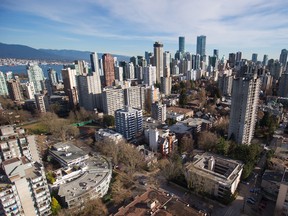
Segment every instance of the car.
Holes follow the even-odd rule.
[[[256,203],[250,199],[247,199],[247,203],[254,205]]]

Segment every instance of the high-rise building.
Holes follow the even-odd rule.
[[[71,108],[78,104],[79,100],[78,98],[77,83],[76,78],[77,74],[76,69],[71,69],[69,66],[68,68],[62,69],[61,74],[62,72],[62,77],[63,81],[65,94],[69,97],[69,101],[70,105]]]
[[[238,77],[233,80],[232,97],[232,101],[230,115],[230,120],[228,133],[228,137],[233,139],[239,144],[247,144],[249,145],[254,135],[255,126],[257,118],[258,105],[259,97],[261,82],[260,78],[257,77],[257,74],[247,74],[243,77]]]
[[[279,59],[280,63],[282,63],[284,70],[286,70],[287,62],[288,50],[286,49],[282,49],[281,52]]]
[[[165,122],[166,120],[166,104],[163,104],[159,102],[156,102],[152,104],[151,109],[151,116],[152,118],[161,122]]]
[[[170,67],[166,66],[164,69],[164,75],[165,76],[161,77],[161,92],[165,95],[167,96],[171,94],[172,82],[172,77],[170,75]]]
[[[159,83],[161,82],[161,77],[163,77],[163,44],[160,42],[155,42],[154,45],[154,55],[155,61],[153,65],[154,66],[156,66],[156,82]]]
[[[135,68],[132,62],[128,63],[124,66],[126,66],[125,71],[125,78],[128,79],[134,79],[135,77]]]
[[[156,82],[156,76],[157,70],[155,66],[149,65],[146,67],[144,67],[143,76],[144,84],[149,85],[147,86],[151,86],[155,84]]]
[[[90,59],[91,67],[92,72],[95,72],[99,74],[100,77],[99,68],[99,61],[98,56],[96,52],[92,52],[90,55]]]
[[[196,52],[196,54],[198,54],[202,57],[206,55],[206,36],[200,35],[202,36],[197,36]]]
[[[14,128],[10,126],[4,126],[0,128],[1,140],[5,140],[0,143],[1,166],[3,170],[2,176],[2,180],[5,179],[5,183],[1,182],[1,186],[0,197],[1,203],[0,207],[1,215],[25,215],[38,216],[51,215],[51,205],[50,207],[51,200],[43,165],[38,153],[37,147],[34,135],[26,135],[24,129]]]
[[[185,37],[184,36],[180,36],[179,39],[179,51],[180,53],[184,53],[185,51]]]
[[[38,65],[29,63],[27,66],[27,70],[29,81],[29,82],[33,82],[35,91],[36,93],[40,93],[45,89],[42,89],[41,81],[44,81],[44,75],[42,70]]]
[[[115,79],[119,81],[120,82],[124,81],[123,80],[123,67],[119,66],[115,66],[114,70],[115,68]]]
[[[256,63],[258,58],[258,54],[257,53],[253,53],[252,56],[252,62]]]
[[[116,89],[106,88],[108,89],[103,89],[102,96],[103,112],[106,114],[114,116],[115,115],[115,111],[124,107],[124,90],[122,89]]]
[[[230,67],[234,67],[236,62],[236,57],[235,53],[229,53],[229,60],[228,58],[229,65]]]
[[[192,69],[196,70],[200,69],[200,55],[198,54],[196,55],[192,55]]]
[[[163,68],[167,67],[166,66],[170,68],[171,58],[171,53],[169,51],[165,51],[163,54]]]
[[[100,109],[102,108],[101,101],[101,92],[102,94],[101,86],[100,77],[98,73],[96,72],[92,72],[92,73],[85,75],[81,75],[77,76],[78,84],[78,91],[79,105],[85,109],[89,111],[93,111],[97,108]]]
[[[275,208],[274,213],[275,216],[278,215],[287,215],[288,213],[288,173],[286,169],[285,169],[282,177],[280,183],[280,188],[279,185],[277,185],[279,188],[278,196],[277,197],[276,204]]]
[[[262,64],[263,66],[267,66],[268,64],[268,55],[265,54],[263,57],[263,60]]]
[[[49,68],[48,71],[48,75],[51,85],[57,85],[58,83],[57,73],[53,68]]]
[[[225,74],[223,76],[219,76],[218,80],[218,84],[219,90],[220,90],[222,95],[229,96],[231,96],[232,91],[233,77],[233,76]]]
[[[113,86],[114,81],[115,81],[114,64],[114,58],[109,54],[104,54],[102,57],[103,62],[104,76],[104,86]]]
[[[26,84],[25,82],[23,86],[22,84],[22,86],[24,90],[23,92],[26,98],[30,99],[34,99],[35,92],[34,88],[34,84],[31,82],[26,82]]]
[[[9,94],[8,91],[6,80],[6,78],[3,72],[0,71],[0,95],[8,96],[7,95]]]
[[[144,109],[145,107],[145,87],[135,86],[131,86],[131,87],[124,89],[124,97],[125,105],[128,106],[133,107],[131,108]]]
[[[214,49],[213,52],[213,56],[216,57],[217,61],[219,58],[219,50],[218,49]]]
[[[136,109],[127,106],[123,109],[120,109],[115,111],[115,119],[116,131],[121,134],[128,140],[136,137],[137,135],[138,134],[142,132],[143,128],[143,117],[142,110]]]
[[[236,54],[236,63],[239,63],[241,61],[242,57],[242,52],[238,51]]]
[[[45,113],[49,110],[49,106],[48,97],[46,95],[42,94],[35,94],[34,97],[35,95],[35,99],[37,110],[41,113]]]
[[[18,79],[9,79],[11,80],[7,81],[7,87],[9,94],[10,99],[16,101],[20,101],[24,99],[20,88],[20,83]]]
[[[279,84],[278,92],[278,96],[283,97],[288,97],[288,84],[287,86],[288,80],[288,73],[284,73],[281,77]]]

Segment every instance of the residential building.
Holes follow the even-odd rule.
[[[149,65],[145,67],[144,66],[143,75],[144,84],[145,84],[149,86],[151,86],[155,84],[156,82],[156,76],[157,70],[155,66]]]
[[[194,189],[197,193],[206,193],[212,196],[223,198],[227,192],[234,194],[240,181],[241,176],[244,164],[242,162],[230,159],[220,156],[214,154],[206,153],[203,154],[194,156],[193,162],[189,162],[185,165],[185,169],[184,173],[187,183],[188,188]]]
[[[70,107],[72,108],[77,105],[79,101],[77,87],[77,83],[76,79],[77,73],[76,69],[73,69],[69,67],[62,69],[61,74],[62,72],[62,76],[64,87],[65,94],[69,97],[69,99]]]
[[[169,96],[171,94],[172,82],[172,77],[170,75],[170,66],[166,66],[164,69],[164,75],[165,76],[161,77],[161,91],[164,95]]]
[[[22,85],[22,86],[24,90],[23,93],[26,98],[30,99],[34,99],[35,91],[33,82],[27,82]]]
[[[100,129],[95,132],[95,141],[98,142],[102,142],[104,140],[108,140],[114,142],[116,144],[120,142],[124,139],[123,135],[114,131],[115,130],[105,129]]]
[[[123,67],[119,66],[115,66],[114,70],[115,68],[115,80],[118,80],[119,82],[123,82]]]
[[[49,103],[47,95],[41,94],[36,94],[34,95],[35,97],[36,106],[39,112],[42,113],[46,113],[49,109]]]
[[[230,115],[230,120],[228,132],[228,137],[234,139],[237,143],[242,144],[250,144],[254,134],[255,126],[257,118],[258,105],[261,82],[260,78],[258,78],[256,73],[254,74],[247,74],[243,77],[238,77],[233,80],[232,99]]]
[[[282,65],[284,69],[284,71],[286,71],[287,65],[288,50],[286,49],[282,49],[281,52],[279,59],[279,60]]]
[[[104,54],[102,57],[103,62],[104,76],[104,86],[113,86],[115,80],[114,65],[114,59],[112,55],[108,54]]]
[[[221,93],[223,95],[227,96],[231,96],[232,91],[233,77],[234,76],[230,75],[224,74],[223,76],[219,76],[218,81],[218,86]]]
[[[288,173],[286,170],[283,175],[281,180],[278,194],[275,209],[274,214],[275,216],[282,215],[287,215],[288,213]]]
[[[45,77],[44,78],[44,74],[42,70],[39,66],[35,64],[29,63],[27,66],[27,72],[29,80],[29,82],[33,82],[35,91],[35,93],[40,93],[44,90],[41,84],[41,81],[44,81]]]
[[[288,73],[284,73],[281,77],[279,84],[278,93],[277,95],[281,97],[288,97],[288,84],[287,86],[288,78]]]
[[[48,75],[50,82],[52,86],[55,85],[59,84],[58,83],[57,73],[53,68],[49,68],[48,71]]]
[[[159,102],[154,102],[156,103],[152,103],[151,112],[151,117],[156,120],[163,122],[167,121],[166,120],[166,104],[163,104]]]
[[[114,116],[116,110],[124,108],[124,91],[123,89],[119,89],[105,88],[107,89],[103,89],[102,96],[103,113]]]
[[[2,202],[1,209],[7,212],[7,207],[12,204],[15,208],[10,208],[10,212],[4,215],[15,215],[10,213],[19,209],[20,215],[38,216],[42,216],[51,215],[51,197],[49,189],[47,183],[43,165],[37,162],[32,162],[23,157],[20,158],[13,158],[2,162],[2,168],[6,175],[9,180],[7,182],[13,191],[13,195],[10,197],[5,196],[5,194],[0,193],[0,197],[2,195],[1,200],[9,199],[5,206]],[[14,196],[20,199],[12,200]]]
[[[266,53],[263,57],[262,65],[265,66],[269,65],[268,64],[268,56]]]
[[[131,86],[131,87],[124,89],[124,97],[125,105],[127,106],[131,106],[132,108],[143,109],[145,108],[145,87],[137,86]]]
[[[99,198],[103,197],[108,191],[110,182],[112,177],[112,166],[110,162],[104,157],[97,155],[89,156],[89,154],[81,149],[77,147],[72,143],[68,142],[63,143],[58,143],[53,146],[49,151],[50,156],[61,164],[62,168],[58,169],[53,172],[56,177],[55,182],[50,186],[57,189],[59,198],[62,205],[69,208],[74,207],[78,207],[82,205],[90,199]]]
[[[9,79],[11,80],[7,81],[7,86],[9,94],[10,99],[16,101],[20,101],[24,100],[20,87],[20,83],[18,79]]]
[[[155,61],[153,65],[154,66],[156,66],[156,81],[157,83],[161,83],[161,77],[163,77],[163,44],[160,42],[155,42],[154,45],[154,55]]]
[[[0,71],[0,95],[7,96],[9,94],[8,91],[6,80],[6,78],[3,72]]]
[[[127,106],[123,109],[120,109],[115,111],[115,119],[116,131],[123,135],[127,140],[134,138],[140,133],[142,133],[143,127],[143,117],[142,110],[136,109]]]
[[[79,103],[80,107],[82,107],[86,110],[90,111],[94,111],[96,108],[100,109],[102,108],[101,93],[102,93],[99,73],[95,72],[90,73],[77,76],[78,86],[77,84],[78,89],[78,93]]]

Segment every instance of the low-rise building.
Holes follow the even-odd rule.
[[[53,174],[55,177],[55,182],[50,182],[52,183],[51,188],[58,192],[58,196],[60,197],[62,205],[68,207],[73,207],[83,205],[87,200],[92,199],[99,197],[103,197],[108,191],[110,182],[112,177],[112,166],[109,160],[99,155],[95,155],[91,156],[87,153],[73,144],[71,143],[58,143],[53,146],[49,151],[50,156],[51,156],[61,164],[62,168],[54,171]]]
[[[244,166],[242,162],[230,159],[220,156],[213,154],[205,153],[201,155],[195,155],[193,161],[186,164],[184,174],[189,188],[190,188],[200,193],[206,193],[216,197],[222,197],[228,191],[234,194],[240,181],[241,174]]]
[[[53,147],[49,149],[49,153],[53,158],[54,159],[59,162],[62,167],[70,167],[72,166],[82,164],[80,163],[88,159],[89,157],[88,153],[85,152],[81,149],[69,142],[61,143],[63,142],[53,145]]]
[[[283,176],[283,172],[276,171],[272,170],[266,170],[262,176],[261,187],[263,190],[263,191],[262,195],[268,199],[275,201],[276,201],[279,190],[280,184],[282,180]]]
[[[288,172],[284,172],[284,173],[282,177],[279,189],[279,192],[277,198],[274,214],[275,216],[282,215],[288,215]]]
[[[95,132],[95,141],[98,142],[104,140],[109,140],[117,144],[118,143],[122,141],[123,139],[124,141],[124,139],[123,135],[112,130],[108,129],[99,129],[99,130]]]

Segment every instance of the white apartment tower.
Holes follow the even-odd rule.
[[[90,73],[92,74],[81,75],[77,76],[78,86],[77,84],[78,90],[79,105],[85,109],[89,111],[93,111],[96,108],[100,109],[102,108],[101,99],[101,93],[102,93],[99,73],[95,72]]]
[[[144,109],[145,105],[145,87],[135,86],[131,86],[131,87],[124,89],[124,95],[125,105],[127,106],[131,106],[132,108],[143,109]]]
[[[128,140],[136,137],[138,133],[141,133],[143,129],[143,117],[142,110],[136,109],[127,106],[123,109],[122,109],[115,111],[115,119],[116,131],[121,134]]]
[[[230,115],[230,120],[228,133],[228,137],[233,139],[239,144],[247,144],[249,145],[253,137],[257,118],[259,95],[261,84],[261,80],[257,76],[257,74],[246,75],[245,77],[238,77],[233,80],[232,97],[232,101]]]
[[[106,114],[114,116],[115,115],[115,111],[119,109],[123,109],[124,105],[124,90],[122,89],[117,89],[107,88],[103,90],[102,96],[103,112]]]
[[[147,65],[149,66],[144,67],[143,76],[144,84],[149,85],[147,86],[151,86],[155,84],[156,82],[156,67],[151,65]]]
[[[4,73],[0,71],[0,95],[8,96],[7,95],[9,94],[8,91],[6,80]]]

